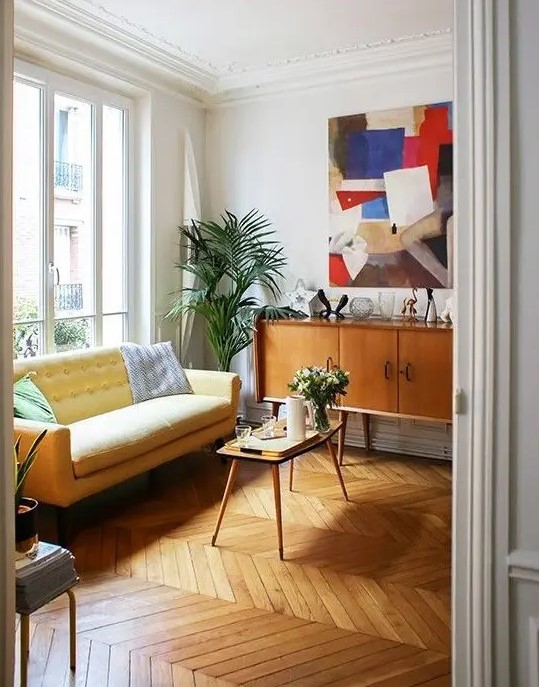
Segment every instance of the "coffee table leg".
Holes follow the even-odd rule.
[[[220,508],[214,533],[211,541],[211,545],[214,546],[226,508],[228,500],[232,492],[239,467],[240,461],[235,458],[232,462],[225,490]]]
[[[293,457],[290,461],[289,478],[289,490],[292,491],[293,489],[293,482],[294,464],[294,460]]]
[[[349,499],[344,481],[342,475],[338,459],[333,445],[329,438],[326,442],[327,447],[335,467],[340,484],[342,490],[346,501],[349,501]]]
[[[279,471],[279,465],[272,465],[272,479],[273,483],[276,517],[279,552],[279,557],[282,561],[284,557],[282,523],[281,500],[280,480]]]

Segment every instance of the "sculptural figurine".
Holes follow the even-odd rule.
[[[412,296],[404,299],[403,303],[403,307],[401,313],[403,319],[407,319],[411,321],[415,321],[417,313],[415,306],[417,302],[417,288],[413,286],[412,291]]]
[[[446,301],[444,309],[440,316],[441,320],[449,323],[454,321],[453,308],[453,300],[450,296]]]
[[[328,319],[333,313],[337,319],[344,319],[344,315],[340,312],[348,302],[348,296],[344,294],[341,297],[337,306],[333,312],[331,305],[324,292],[323,289],[318,289],[317,295],[320,301],[326,308],[319,313],[320,318]]]
[[[437,323],[437,313],[436,304],[433,295],[433,288],[426,288],[427,294],[427,306],[424,319],[425,323]]]

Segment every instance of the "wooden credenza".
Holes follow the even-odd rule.
[[[298,368],[310,365],[337,365],[350,372],[350,383],[346,395],[341,397],[339,410],[344,423],[349,412],[362,412],[366,444],[370,448],[370,415],[385,415],[447,422],[452,422],[452,326],[447,324],[426,324],[422,322],[368,320],[332,320],[309,319],[300,321],[288,320],[274,322],[258,321],[254,339],[255,378],[257,402],[271,401],[275,412],[289,393],[288,384]]]

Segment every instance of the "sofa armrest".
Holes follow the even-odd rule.
[[[70,490],[75,478],[72,467],[70,431],[67,426],[53,423],[46,423],[14,418],[14,440],[21,436],[20,455],[24,457],[36,437],[46,428],[47,432],[38,449],[38,454],[34,464],[28,474],[25,489],[25,495],[35,498],[39,501],[61,505],[65,499],[66,491]]]
[[[241,379],[236,373],[201,370],[186,369],[185,371],[188,379],[195,394],[223,397],[229,400],[236,409],[239,402],[239,395],[241,387]]]

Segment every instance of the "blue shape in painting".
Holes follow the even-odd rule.
[[[405,131],[402,127],[382,130],[368,130],[349,133],[347,142],[346,179],[378,179],[383,178],[384,173],[402,168]]]
[[[387,201],[387,196],[383,196],[367,202],[362,205],[362,219],[379,220],[389,219],[389,213]]]

